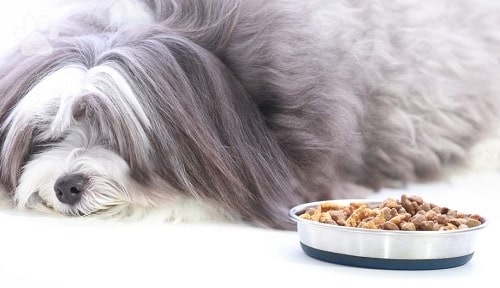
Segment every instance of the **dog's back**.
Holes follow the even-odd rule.
[[[288,9],[268,9],[278,14],[254,38],[236,28],[234,37],[227,50],[229,65],[260,103],[268,125],[282,138],[283,148],[298,166],[314,171],[304,179],[312,179],[327,167],[339,178],[375,188],[410,181],[439,178],[445,166],[466,163],[470,147],[497,128],[500,100],[500,32],[500,6],[497,1],[435,1],[431,2],[413,1],[392,2],[354,1],[277,1],[273,4],[269,6],[288,4]],[[308,161],[300,157],[309,152],[311,168],[307,166]],[[291,13],[280,18],[279,10]],[[258,20],[249,23],[266,23]]]

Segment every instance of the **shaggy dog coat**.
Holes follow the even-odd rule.
[[[500,100],[500,11],[498,1],[412,1],[190,0],[109,1],[78,1],[71,4],[57,24],[58,36],[51,44],[52,50],[44,55],[26,55],[21,46],[6,57],[0,68],[0,183],[19,208],[47,208],[68,215],[121,215],[137,207],[163,207],[176,211],[171,218],[181,218],[197,209],[207,218],[228,218],[276,228],[293,228],[287,217],[288,209],[301,202],[351,196],[362,187],[372,189],[438,177],[446,165],[465,163],[468,149],[497,125]]]

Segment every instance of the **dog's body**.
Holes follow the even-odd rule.
[[[81,4],[77,13],[61,22],[51,54],[28,56],[19,48],[3,62],[0,73],[0,180],[19,208],[49,207],[60,213],[73,215],[122,214],[132,207],[165,207],[178,217],[203,212],[203,217],[228,217],[278,228],[292,228],[287,218],[287,210],[297,203],[348,196],[354,185],[376,189],[391,184],[437,177],[445,165],[464,163],[469,148],[496,126],[500,104],[500,5],[495,1],[278,1],[171,0],[143,1],[128,0]]]

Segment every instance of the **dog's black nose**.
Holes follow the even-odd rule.
[[[88,182],[88,178],[84,176],[77,174],[67,175],[58,178],[54,186],[54,190],[59,201],[66,204],[73,205],[77,203],[81,199],[83,191]]]

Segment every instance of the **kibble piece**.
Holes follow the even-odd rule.
[[[415,202],[420,205],[421,205],[425,202],[423,200],[420,196],[414,195],[412,195],[407,198],[413,202]]]
[[[355,210],[353,212],[346,221],[346,226],[351,227],[357,227],[362,220],[368,217],[371,217],[376,216],[377,212],[373,209],[368,208],[366,205],[361,205]]]
[[[419,230],[426,231],[432,231],[434,226],[434,222],[429,220],[426,220],[422,222],[418,225]]]
[[[471,214],[470,217],[472,219],[478,220],[478,221],[482,222],[483,220],[481,216],[477,214]]]
[[[473,219],[469,219],[468,221],[467,219],[466,225],[470,228],[475,227],[481,225],[481,222],[479,220]]]
[[[384,219],[387,221],[391,219],[392,218],[397,215],[397,212],[394,208],[395,213],[396,212],[393,216],[392,209],[388,207],[384,207],[379,211],[381,211],[381,215],[383,215]]]
[[[441,212],[441,207],[437,206],[436,206],[431,209],[431,210],[435,212],[436,212],[436,214],[442,213]]]
[[[430,220],[434,219],[434,217],[440,213],[437,212],[433,209],[428,211],[425,214],[425,218],[426,220]]]
[[[385,217],[382,213],[378,213],[376,217],[375,216],[373,220],[374,224],[378,227],[377,228],[383,227],[381,226],[386,222],[386,218]]]
[[[360,222],[361,222],[362,218],[363,211],[366,207],[366,205],[362,205],[355,210],[353,212],[346,220],[346,223],[345,223],[347,227],[357,227]]]
[[[391,215],[390,219],[398,215],[399,213],[397,209],[398,208],[392,208],[391,210],[391,214],[389,215]]]
[[[399,230],[399,226],[393,222],[389,221],[388,221],[384,223],[383,228],[383,229],[388,230]]]
[[[429,204],[427,203],[423,203],[422,205],[421,203],[420,209],[421,211],[426,212],[430,210],[431,209]]]
[[[415,211],[412,201],[405,195],[402,195],[401,198],[401,204],[405,209],[407,212],[413,215],[416,213],[416,209]]]
[[[389,220],[391,222],[398,226],[402,222],[405,220],[407,216],[405,214],[401,214],[399,215],[398,215]]]
[[[417,227],[419,227],[422,222],[427,220],[426,219],[425,216],[421,214],[417,214],[411,218],[411,222]]]
[[[432,231],[439,231],[439,230],[442,226],[442,225],[436,222],[434,222],[432,229]]]
[[[442,225],[447,225],[449,221],[449,219],[446,215],[440,214],[439,214],[435,216],[432,220]]]
[[[307,220],[312,220],[311,217],[311,215],[307,213],[304,213],[298,216],[301,218]]]
[[[332,220],[332,216],[331,218],[330,213],[326,212],[322,212],[320,215],[320,217],[319,222],[326,223],[327,221],[331,221]]]
[[[340,204],[333,202],[322,202],[320,206],[322,212],[328,211],[331,210],[340,210],[344,208],[344,206]]]
[[[447,223],[449,224],[440,227],[439,230],[440,231],[456,230],[457,230],[457,227],[454,225],[450,223]]]
[[[321,213],[321,209],[322,211],[321,207],[318,207],[311,216],[311,220],[320,222]]]
[[[394,199],[390,198],[386,199],[386,200],[382,202],[381,207],[395,208],[398,204],[398,201]]]
[[[366,222],[361,222],[358,226],[358,228],[372,229],[376,229],[378,228],[377,225],[375,225],[374,221],[370,221]]]
[[[402,222],[400,226],[401,230],[408,231],[415,231],[417,230],[415,224],[411,222]]]
[[[332,218],[338,225],[345,226],[345,220],[347,219],[348,215],[345,210],[333,210],[329,211],[329,213]]]
[[[458,227],[458,226],[462,225],[466,225],[467,221],[467,219],[463,218],[452,218],[449,220],[449,224],[450,223]]]

